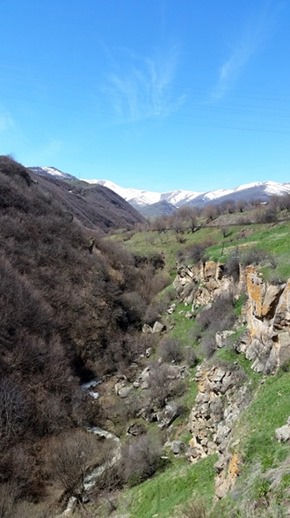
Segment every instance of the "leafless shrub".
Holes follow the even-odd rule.
[[[221,226],[221,233],[223,238],[226,238],[229,232],[229,229],[227,227],[223,226],[222,228]]]
[[[240,277],[240,265],[239,256],[236,254],[232,254],[227,257],[225,265],[225,272],[227,275],[232,277],[234,282],[238,282]]]
[[[150,264],[145,266],[141,269],[139,269],[139,292],[141,296],[146,303],[150,303],[156,294],[166,287],[171,281],[169,277],[165,273],[161,272],[156,273],[155,268]]]
[[[192,346],[185,346],[184,351],[184,358],[186,362],[189,367],[193,367],[197,364],[198,360],[197,356]]]
[[[160,351],[162,358],[164,362],[181,363],[184,358],[184,351],[181,342],[177,339],[172,338],[168,337],[163,339],[160,344]]]
[[[170,399],[173,398],[177,398],[181,397],[185,393],[187,389],[187,385],[184,379],[177,379],[175,380],[169,384],[169,395]],[[180,405],[178,408],[178,415],[182,415],[180,414],[183,413],[183,409]]]
[[[122,326],[128,327],[129,325],[141,323],[143,319],[144,314],[146,310],[146,305],[140,294],[135,291],[133,292],[126,292],[121,296],[120,300],[122,307],[124,311],[122,323]]]
[[[124,482],[132,486],[139,483],[153,475],[160,466],[161,464],[161,459],[162,447],[160,439],[157,435],[150,434],[148,433],[141,436],[128,439],[123,446],[122,450],[121,471],[121,475]]]
[[[150,396],[151,401],[158,407],[161,408],[165,405],[167,397],[169,396],[170,392],[169,380],[170,376],[170,366],[167,364],[162,364],[154,363],[152,367],[149,378]]]
[[[275,208],[271,206],[267,207],[264,207],[259,209],[256,213],[256,219],[257,223],[272,223],[277,221],[277,212]]]
[[[166,308],[166,302],[163,300],[156,301],[156,300],[147,306],[147,307],[143,316],[143,322],[147,324],[152,325],[154,324],[156,320],[160,319],[161,315],[162,315]]]
[[[238,217],[236,221],[238,223],[236,224],[242,225],[246,225],[250,223],[251,223],[251,221],[250,217],[245,214],[242,214],[244,215]]]
[[[267,253],[263,250],[256,248],[252,248],[242,254],[240,260],[243,265],[243,266],[252,265],[257,265],[259,264],[267,258]]]
[[[288,194],[282,195],[284,196],[279,197],[280,201],[280,205],[281,209],[289,210],[290,208],[290,195]]]
[[[216,205],[208,205],[203,209],[203,213],[207,220],[209,222],[216,218],[220,212],[220,208]]]
[[[0,518],[13,518],[13,511],[15,504],[17,498],[19,493],[17,487],[14,482],[10,482],[6,483],[0,484]]]
[[[11,442],[22,437],[29,427],[32,416],[32,409],[29,401],[25,395],[20,385],[7,377],[0,380],[0,443],[2,448],[6,446]]]
[[[173,366],[165,363],[160,364],[157,362],[152,364],[150,373],[149,378],[149,398],[150,404],[159,409],[163,408],[167,402],[167,400],[173,398],[173,397],[182,395],[186,389],[186,386],[184,380],[180,379],[176,374],[173,370]]]
[[[209,359],[214,353],[217,347],[215,337],[215,333],[213,332],[207,332],[202,336],[200,344],[201,346],[202,351],[206,358]]]
[[[73,495],[78,496],[81,490],[84,477],[88,468],[98,463],[100,454],[99,443],[94,435],[79,429],[78,431],[70,434],[66,434],[55,438],[51,443],[50,448],[50,465],[53,478],[57,480],[61,488],[69,496]]]
[[[37,504],[23,500],[25,501],[17,501],[13,507],[12,513],[8,518],[50,518],[57,513],[45,503],[41,503]]]
[[[184,253],[185,257],[187,261],[193,261],[194,264],[196,264],[202,260],[204,256],[205,252],[206,249],[210,246],[210,242],[205,242],[203,243],[195,244],[187,248]]]
[[[231,328],[235,321],[235,319],[233,299],[231,295],[222,295],[215,300],[210,308],[206,309],[201,312],[198,317],[198,323],[203,331],[210,330],[214,332],[221,331],[225,329],[231,329]]]

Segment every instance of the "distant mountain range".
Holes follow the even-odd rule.
[[[280,195],[290,194],[290,183],[279,183],[271,181],[263,182],[254,182],[246,184],[230,189],[221,189],[212,191],[200,192],[185,190],[176,190],[162,193],[154,191],[141,190],[132,188],[125,188],[108,180],[89,179],[82,181],[92,185],[97,185],[105,187],[116,193],[146,217],[154,217],[172,213],[178,208],[184,205],[195,206],[201,207],[210,204],[219,204],[225,202],[249,201],[258,199],[265,203],[272,195],[282,196]],[[79,181],[74,176],[64,173],[53,167],[32,167],[31,170],[39,175],[55,177],[64,180],[70,180]]]
[[[202,192],[183,190],[178,190],[160,193],[152,191],[139,190],[135,189],[126,189],[110,181],[104,180],[85,180],[89,183],[103,185],[117,193],[121,196],[146,217],[172,213],[178,208],[184,205],[195,206],[200,207],[211,204],[219,204],[225,202],[230,202],[260,200],[265,203],[273,195],[282,196],[280,195],[290,194],[290,183],[279,183],[270,181],[266,182],[255,182],[246,184],[230,189],[221,189],[212,191]]]

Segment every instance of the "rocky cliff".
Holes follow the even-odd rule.
[[[178,266],[176,279],[174,285],[180,298],[186,305],[191,306],[191,315],[194,316],[197,309],[210,304],[221,294],[231,293],[236,300],[243,292],[247,299],[243,308],[241,321],[246,325],[246,332],[240,342],[236,346],[238,351],[243,353],[252,363],[252,367],[255,371],[267,374],[273,373],[282,365],[290,360],[290,280],[284,284],[275,285],[265,282],[255,266],[240,267],[239,282],[234,282],[232,278],[226,274],[223,265],[213,261],[209,261],[197,266]],[[217,346],[221,347],[220,336],[216,336]]]
[[[223,265],[210,261],[196,266],[179,266],[174,285],[180,298],[189,308],[189,315],[194,319],[203,307],[209,308],[219,296],[229,293],[237,300],[245,293],[245,300],[237,327],[244,326],[245,331],[233,346],[236,351],[245,355],[251,362],[252,369],[265,375],[274,375],[278,368],[290,361],[290,279],[287,283],[276,285],[265,282],[255,266],[240,267],[239,281],[235,282],[227,275]],[[223,498],[234,484],[240,470],[241,461],[235,442],[234,427],[239,417],[251,401],[253,396],[249,380],[238,363],[222,362],[214,358],[203,362],[196,372],[196,379],[198,386],[198,394],[191,412],[188,426],[192,436],[189,445],[188,458],[194,463],[206,456],[215,453],[219,455],[216,465],[215,495],[218,499]],[[233,330],[225,329],[215,335],[217,349],[226,345],[226,338]]]

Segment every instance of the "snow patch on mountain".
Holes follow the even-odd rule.
[[[130,203],[135,203],[138,205],[150,205],[159,202],[161,199],[161,193],[150,191],[134,189],[135,188],[124,188],[110,181],[106,180],[89,180],[85,179],[86,183],[102,185],[110,189],[118,194],[123,198]]]
[[[44,176],[51,176],[62,179],[67,179],[71,178],[75,179],[75,177],[74,176],[67,173],[63,172],[56,168],[51,166],[50,167],[44,166],[40,167],[29,167],[30,170],[34,173]]]
[[[109,180],[101,179],[82,179],[89,184],[98,184],[110,189],[115,192],[136,208],[142,208],[161,202],[166,202],[177,208],[187,203],[194,204],[200,204],[212,202],[218,202],[219,199],[224,200],[227,198],[234,200],[259,198],[264,199],[268,196],[290,194],[290,183],[280,183],[271,181],[261,182],[253,182],[241,185],[231,189],[218,189],[213,191],[201,192],[186,190],[177,190],[166,192],[161,192],[143,190],[132,188],[125,188]],[[30,167],[32,171],[39,174],[53,176],[57,178],[70,179],[76,178],[53,167]]]

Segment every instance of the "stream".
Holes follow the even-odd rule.
[[[97,427],[87,427],[86,431],[104,439],[111,440],[115,446],[115,450],[112,458],[100,466],[92,469],[85,475],[83,482],[84,493],[88,492],[96,485],[97,481],[103,474],[106,470],[116,464],[121,459],[121,443],[119,438],[112,433]],[[99,393],[93,389],[103,382],[99,380],[92,380],[81,385],[81,389],[85,391],[87,394],[95,399],[98,399]],[[77,504],[77,498],[73,496],[69,498],[65,511],[59,516],[67,516],[73,513]]]

